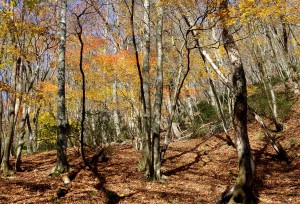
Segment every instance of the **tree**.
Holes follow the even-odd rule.
[[[236,148],[239,160],[239,172],[236,183],[231,191],[232,195],[228,196],[230,197],[229,203],[244,203],[242,204],[254,203],[254,197],[252,192],[254,176],[255,167],[254,166],[254,162],[251,155],[251,150],[248,136],[247,125],[247,111],[248,107],[247,102],[247,94],[246,79],[242,61],[240,55],[239,51],[232,35],[229,30],[227,26],[224,18],[228,16],[228,1],[224,0],[221,5],[224,13],[225,13],[222,20],[223,26],[222,34],[222,38],[226,52],[231,63],[231,66],[233,70],[232,80],[234,97],[233,125],[234,131]]]
[[[144,11],[143,40],[143,47],[142,54],[143,52],[142,67],[142,78],[143,80],[139,83],[142,83],[143,95],[142,94],[143,111],[143,115],[142,119],[143,123],[142,132],[143,135],[142,140],[142,147],[143,157],[141,163],[140,170],[144,171],[146,176],[149,177],[153,174],[151,166],[152,160],[151,155],[152,157],[151,146],[151,114],[150,91],[150,62],[149,64],[150,56],[150,0],[144,0],[143,4],[144,6]]]
[[[160,171],[161,165],[160,140],[160,134],[161,112],[163,93],[163,53],[162,40],[163,18],[162,0],[157,2],[157,31],[156,40],[157,56],[156,79],[155,87],[156,89],[153,110],[151,106],[151,96],[150,63],[150,26],[150,1],[146,0],[143,2],[144,8],[143,15],[144,17],[142,50],[143,54],[142,67],[140,66],[135,33],[134,26],[134,15],[135,1],[133,0],[131,6],[130,15],[131,13],[131,23],[132,35],[135,52],[137,66],[139,74],[141,95],[140,95],[142,106],[142,158],[140,162],[140,170],[144,172],[146,177],[151,180],[161,180],[162,176]],[[127,5],[129,10],[128,3]]]
[[[152,144],[153,148],[152,152],[153,168],[153,179],[156,180],[161,180],[161,170],[160,172],[161,164],[160,139],[160,131],[161,117],[161,113],[163,94],[163,48],[162,43],[163,35],[162,37],[163,25],[163,8],[162,1],[158,0],[156,9],[157,15],[157,28],[156,33],[157,31],[156,40],[157,57],[156,78],[156,91],[155,95],[154,108],[153,106],[154,112],[152,130],[153,133],[152,138]]]
[[[56,166],[54,172],[58,173],[62,173],[68,171],[69,165],[67,159],[67,155],[66,151],[67,145],[67,139],[68,125],[66,113],[65,92],[65,63],[66,41],[66,37],[67,27],[66,29],[67,1],[63,0],[60,3],[60,9],[59,22],[60,26],[59,31],[60,42],[59,40],[58,57],[59,55],[58,62],[58,90],[57,113],[58,123],[57,146],[57,157]]]

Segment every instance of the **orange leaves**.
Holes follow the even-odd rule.
[[[11,92],[13,92],[13,90],[10,86],[5,83],[0,81],[0,91]]]
[[[51,104],[54,99],[55,99],[56,93],[58,89],[58,87],[54,84],[49,81],[44,81],[46,82],[39,82],[38,86],[37,87],[38,92],[37,93],[36,98],[37,102],[42,103],[47,103]],[[27,99],[30,100],[30,99],[31,98]]]
[[[111,101],[113,93],[113,84],[116,80],[118,83],[118,92],[119,100],[123,102],[116,105],[121,109],[129,107],[127,99],[131,97],[130,91],[134,90],[139,85],[138,76],[135,62],[134,51],[122,50],[115,54],[110,53],[107,49],[108,45],[108,41],[97,37],[85,35],[83,38],[84,46],[83,59],[86,87],[86,97],[89,105],[97,104],[104,101]],[[68,38],[67,51],[67,65],[71,78],[70,86],[72,90],[67,90],[67,94],[68,104],[75,107],[77,106],[79,101],[82,96],[81,87],[81,75],[79,71],[79,51],[80,47],[79,42],[75,35]],[[112,109],[115,108],[116,104],[109,103],[108,107]]]
[[[48,81],[44,82],[40,82],[38,88],[38,90],[44,93],[55,93],[57,91],[58,87],[50,82]]]

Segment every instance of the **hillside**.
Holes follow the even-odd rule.
[[[228,147],[223,140],[223,135],[214,135],[214,136],[183,141],[179,141],[172,143],[166,155],[166,160],[162,169],[166,178],[165,183],[149,182],[144,179],[143,174],[137,171],[139,153],[134,150],[131,144],[115,145],[108,148],[108,161],[99,161],[94,163],[94,167],[99,171],[95,174],[86,168],[80,169],[80,156],[77,149],[69,149],[68,153],[73,172],[71,184],[64,185],[61,177],[52,178],[48,175],[55,162],[55,151],[24,155],[22,167],[25,172],[18,172],[12,177],[0,179],[0,203],[7,203],[127,203],[213,203],[214,199],[218,196],[230,185],[234,183],[238,165],[236,153],[232,147]],[[275,152],[269,143],[265,141],[260,128],[254,121],[249,125],[249,135],[256,163],[255,193],[258,197],[260,203],[270,203],[274,204],[289,203],[294,204],[299,203],[300,197],[300,142],[299,135],[300,121],[299,102],[293,106],[293,116],[285,121],[285,130],[276,136],[293,160],[289,166],[284,162],[277,159]],[[89,158],[95,154],[96,150],[88,151]]]

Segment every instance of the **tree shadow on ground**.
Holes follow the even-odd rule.
[[[105,177],[101,174],[98,171],[98,162],[107,162],[108,160],[102,148],[99,152],[98,150],[95,155],[88,159],[91,161],[87,162],[90,164],[88,166],[81,161],[81,162],[75,165],[74,166],[73,170],[70,172],[68,176],[71,181],[75,179],[79,172],[87,167],[89,167],[89,169],[93,174],[98,181],[98,182],[95,186],[96,189],[104,193],[105,195],[105,203],[110,204],[114,204],[118,203],[121,199],[121,197],[115,192],[110,190],[105,187],[106,181]],[[123,198],[126,196],[122,197]]]
[[[190,169],[191,167],[192,166],[200,161],[200,158],[201,156],[197,151],[196,155],[197,155],[194,160],[194,161],[191,162],[182,166],[176,168],[168,171],[164,173],[167,176],[169,176],[177,173],[180,172]]]
[[[164,159],[165,160],[161,162],[164,163],[168,160],[173,160],[181,156],[195,151],[196,150],[203,144],[208,140],[211,138],[208,138],[204,140],[198,144],[194,147],[190,149],[184,150],[186,151],[176,150],[180,152],[180,153],[173,156],[168,157]],[[170,147],[168,150],[169,151],[177,151],[175,150],[174,149]]]
[[[22,186],[22,188],[26,188],[33,192],[38,192],[36,191],[45,192],[47,190],[51,189],[51,185],[47,183],[37,183],[22,181],[17,181],[13,184],[20,186]]]
[[[281,187],[273,184],[268,184],[266,183],[266,179],[271,176],[275,175],[274,178],[275,178],[277,174],[281,175],[285,174],[285,179],[295,180],[296,182],[299,178],[299,175],[295,171],[300,169],[300,163],[298,162],[293,162],[292,160],[291,164],[288,164],[284,161],[275,153],[274,154],[267,152],[267,150],[269,143],[265,143],[263,147],[261,149],[252,151],[254,156],[255,156],[256,170],[254,181],[254,193],[256,197],[259,198],[260,191],[261,192],[266,189],[270,189],[269,190],[282,187],[293,187],[291,186],[284,186],[289,184],[287,184],[281,183]],[[295,188],[298,185],[300,184],[295,184]],[[282,178],[278,178],[276,179],[280,179]]]
[[[203,141],[202,141],[194,146],[193,148],[188,149],[184,151],[179,152],[181,153],[169,157],[165,159],[167,160],[171,160],[171,161],[176,159],[184,155],[189,153],[193,153],[197,155],[196,156],[193,161],[189,163],[176,168],[168,171],[164,173],[167,177],[168,176],[175,174],[179,172],[185,171],[190,169],[191,167],[200,162],[201,154],[197,150],[199,147],[210,139],[212,138],[210,137],[206,138],[204,138]],[[217,147],[210,149],[210,151],[214,151]],[[203,155],[209,154],[207,152],[207,151],[204,151]],[[169,150],[170,151],[174,151],[171,147]]]
[[[106,181],[105,177],[97,171],[98,167],[98,163],[96,161],[93,166],[92,171],[94,175],[98,180],[98,182],[95,186],[96,189],[105,193],[106,199],[105,203],[110,204],[115,204],[120,202],[121,198],[116,192],[110,190],[105,187]]]

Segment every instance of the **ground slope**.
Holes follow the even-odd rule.
[[[134,150],[131,144],[115,145],[109,148],[108,162],[98,161],[93,165],[98,171],[93,173],[86,168],[80,167],[81,161],[79,152],[75,149],[69,149],[68,153],[72,169],[72,182],[68,185],[63,184],[62,177],[50,178],[49,173],[55,162],[55,151],[24,155],[22,167],[25,172],[17,172],[14,177],[0,178],[0,203],[7,203],[137,203],[212,203],[226,188],[234,183],[238,168],[236,151],[231,147],[227,146],[222,134],[209,137],[183,141],[179,141],[172,143],[166,155],[166,159],[162,170],[167,179],[162,183],[145,181],[142,173],[137,171],[139,153]],[[277,135],[278,139],[291,157],[292,163],[288,165],[277,158],[271,146],[264,138],[261,129],[254,122],[249,125],[249,136],[256,162],[257,171],[254,189],[260,203],[271,203],[276,204],[289,203],[293,204],[300,203],[300,140],[299,136],[300,124],[300,115],[294,106],[295,111],[291,118],[285,121],[285,130]],[[95,154],[96,150],[87,153],[90,157]]]

